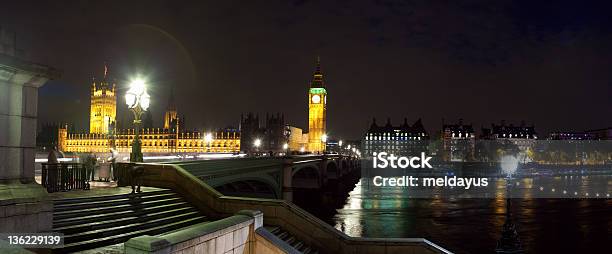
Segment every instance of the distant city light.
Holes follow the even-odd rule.
[[[289,148],[289,145],[286,143],[283,144],[283,149],[286,150]]]
[[[343,143],[342,139],[341,141],[340,139],[338,143],[339,147],[342,147]]]
[[[213,141],[213,137],[211,133],[206,133],[204,139],[205,142],[207,143],[211,143]]]
[[[321,137],[321,141],[325,143],[326,141],[327,143],[328,135],[327,134],[323,134]]]
[[[503,173],[504,173],[509,177],[517,171],[518,165],[519,160],[514,156],[506,155],[501,158],[501,168]]]
[[[257,138],[258,139],[255,139],[253,143],[255,147],[258,147],[256,148],[260,147],[261,143],[261,139]]]
[[[71,162],[76,160],[73,158],[58,158],[58,161],[61,162]],[[47,163],[48,161],[48,159],[44,158],[39,158],[34,160],[36,161],[34,162],[39,163]]]

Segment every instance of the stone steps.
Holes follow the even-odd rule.
[[[57,205],[72,204],[76,202],[86,202],[99,201],[112,200],[128,198],[133,196],[135,194],[126,193],[124,194],[111,195],[95,196],[88,197],[70,198],[65,198],[54,200],[54,204]],[[160,189],[155,191],[147,191],[139,193],[138,192],[138,196],[143,197],[152,195],[169,194],[174,194],[173,190],[164,189]]]
[[[271,233],[277,236],[277,237],[285,242],[300,252],[304,254],[318,254],[318,251],[315,250],[298,239],[287,231],[284,231],[281,227],[277,226],[265,226],[266,229]]]
[[[64,233],[64,248],[53,249],[53,253],[66,253],[96,248],[121,243],[137,236],[145,235],[155,235],[165,233],[199,223],[207,221],[206,217],[201,214],[197,209],[186,202],[179,196],[170,190],[156,190],[134,194],[125,194],[54,200],[53,232]]]
[[[73,203],[63,204],[58,204],[54,203],[54,207],[56,212],[79,210],[91,208],[99,208],[115,206],[119,205],[130,204],[136,201],[140,202],[153,201],[162,199],[179,198],[179,196],[174,193],[163,193],[165,194],[140,196],[136,198],[123,197],[115,199],[110,200],[92,201],[83,200],[79,201],[74,201]]]

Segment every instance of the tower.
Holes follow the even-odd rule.
[[[111,126],[116,120],[116,105],[115,82],[109,83],[107,80],[108,69],[105,64],[104,71],[104,77],[102,81],[97,84],[94,78],[91,89],[91,99],[90,122],[90,133],[101,134],[108,134]]]
[[[168,98],[168,103],[164,117],[164,129],[170,129],[175,128],[178,122],[177,110],[176,109],[174,98],[174,90],[172,86],[170,93],[169,100]]]
[[[67,124],[63,126],[61,125],[58,126],[58,142],[57,147],[58,151],[66,151],[67,145],[67,138],[68,136],[67,132],[68,128]]]
[[[309,110],[308,150],[312,152],[321,152],[325,150],[325,143],[323,140],[326,135],[326,111],[327,93],[324,85],[322,72],[320,66],[320,58],[318,57],[312,81],[308,92]]]

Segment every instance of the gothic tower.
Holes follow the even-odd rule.
[[[171,129],[175,128],[178,122],[178,117],[174,99],[174,89],[172,86],[170,93],[169,100],[168,98],[168,103],[164,117],[164,129]]]
[[[318,56],[312,82],[311,81],[308,95],[309,105],[309,118],[308,141],[308,150],[312,152],[321,152],[325,150],[325,146],[324,137],[326,137],[326,111],[327,93],[324,85],[322,72],[320,66],[320,59]]]
[[[104,77],[102,81],[97,84],[94,78],[91,89],[91,99],[90,122],[90,133],[101,134],[109,134],[111,124],[114,124],[116,120],[116,103],[115,84],[114,82],[110,83],[107,80],[108,69],[105,64],[104,71]]]

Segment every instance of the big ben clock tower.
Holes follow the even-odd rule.
[[[326,113],[327,93],[324,85],[322,72],[320,66],[320,58],[317,58],[317,61],[313,79],[310,85],[308,96],[309,104],[309,118],[308,141],[308,150],[312,152],[321,152],[325,150],[326,134]]]

